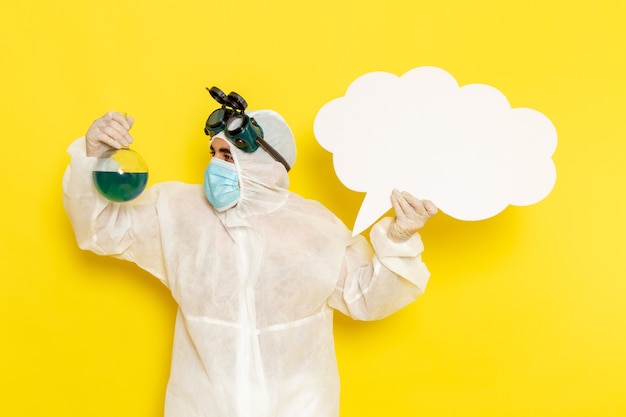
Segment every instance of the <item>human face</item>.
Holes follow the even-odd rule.
[[[212,139],[210,147],[210,151],[212,156],[219,159],[223,160],[227,162],[234,163],[234,160],[231,153],[230,148],[230,144],[225,140],[221,138],[216,137]]]

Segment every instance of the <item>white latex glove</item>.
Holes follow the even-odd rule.
[[[438,212],[437,208],[430,200],[421,200],[406,192],[401,192],[395,188],[391,195],[391,202],[395,212],[395,217],[387,232],[388,237],[392,240],[398,242],[407,240],[417,232],[425,224],[427,220]]]
[[[131,116],[127,117],[119,112],[110,111],[101,117],[95,120],[89,128],[85,136],[86,140],[86,155],[92,157],[99,157],[112,148],[117,149],[128,146],[134,141],[129,133],[135,119]]]

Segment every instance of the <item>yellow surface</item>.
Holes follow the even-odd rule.
[[[163,286],[135,266],[78,250],[60,202],[60,180],[68,158],[64,150],[72,139],[83,134],[93,119],[113,108],[136,116],[134,147],[150,165],[151,182],[174,179],[200,183],[208,157],[203,125],[214,105],[204,87],[214,85],[241,93],[254,108],[273,108],[284,114],[298,137],[299,159],[292,173],[292,190],[320,200],[351,226],[363,196],[345,189],[334,175],[331,156],[316,143],[311,129],[316,112],[327,101],[343,94],[350,82],[364,73],[380,70],[400,74],[420,65],[435,65],[451,73],[461,84],[482,83],[495,86],[508,97],[513,107],[531,107],[548,116],[558,129],[557,183],[549,197],[534,206],[509,208],[491,220],[467,224],[439,214],[424,230],[425,259],[433,275],[427,292],[418,302],[384,321],[360,324],[341,317],[336,320],[336,341],[342,380],[342,416],[566,417],[626,415],[626,318],[625,193],[626,3],[622,1],[511,0],[295,1],[232,1],[182,0],[176,2],[37,0],[1,4],[2,72],[0,79],[2,124],[0,282],[0,416],[160,416],[168,371],[175,306]],[[380,158],[394,158],[393,150],[385,149]]]

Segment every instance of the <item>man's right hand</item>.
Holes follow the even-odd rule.
[[[85,136],[86,140],[86,154],[90,157],[99,157],[103,156],[105,152],[111,149],[119,149],[123,147],[127,147],[134,141],[129,133],[135,119],[131,116],[127,117],[120,113],[114,111],[110,111],[101,117],[95,120],[89,128]]]

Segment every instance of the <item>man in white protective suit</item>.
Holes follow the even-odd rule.
[[[80,248],[130,261],[157,277],[171,292],[178,305],[171,368],[165,401],[165,417],[337,417],[339,413],[339,380],[333,341],[333,310],[337,310],[357,320],[378,320],[409,304],[424,291],[430,274],[420,258],[424,247],[417,232],[437,210],[432,203],[395,190],[390,195],[396,217],[383,219],[371,228],[370,240],[374,251],[363,236],[353,236],[343,223],[322,205],[288,191],[288,170],[295,162],[296,151],[294,137],[288,125],[277,112],[265,110],[248,113],[222,105],[223,112],[206,121],[213,156],[205,174],[205,185],[165,182],[151,186],[137,199],[122,204],[109,201],[96,192],[91,176],[98,157],[111,148],[127,147],[132,141],[129,131],[134,120],[111,111],[94,121],[84,137],[73,142],[67,150],[72,157],[63,179],[63,200]],[[253,139],[238,136],[241,121],[254,126]],[[251,152],[249,144],[260,146]]]

